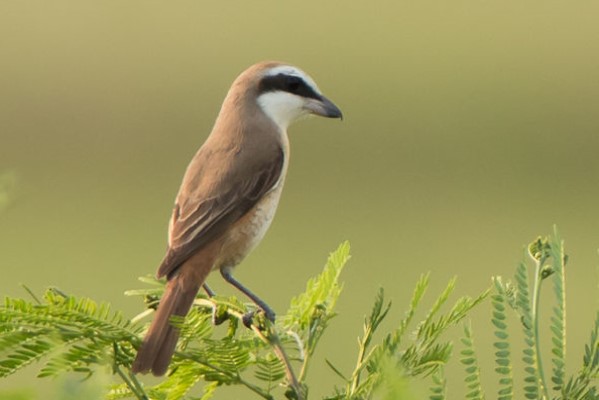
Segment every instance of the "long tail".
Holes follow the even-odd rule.
[[[132,367],[132,373],[146,373],[151,371],[153,375],[158,376],[164,375],[167,370],[176,346],[180,331],[171,324],[170,319],[172,315],[184,316],[188,313],[199,289],[203,283],[210,270],[205,268],[193,268],[193,265],[187,263],[180,267],[179,273],[170,279],[159,305],[155,316],[138,352]]]

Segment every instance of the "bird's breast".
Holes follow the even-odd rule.
[[[269,192],[249,211],[232,226],[227,235],[220,253],[221,255],[215,264],[214,268],[233,267],[240,263],[258,244],[262,239],[267,231],[274,217],[282,191],[283,183],[282,178],[273,189]]]
[[[285,155],[282,170],[279,179],[270,191],[264,194],[262,198],[257,202],[255,206],[237,221],[233,225],[226,235],[219,257],[214,265],[213,269],[218,269],[228,267],[233,267],[240,263],[259,243],[266,233],[274,217],[283,188],[289,160],[289,142],[285,131],[279,136],[282,140],[283,151]]]

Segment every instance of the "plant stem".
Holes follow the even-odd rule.
[[[42,303],[32,290],[27,286],[25,284],[21,284],[22,288],[27,291],[27,292],[38,305],[41,305]]]
[[[352,380],[351,387],[349,393],[353,394],[357,389],[360,382],[360,377],[362,369],[367,348],[371,338],[372,330],[370,326],[367,326],[365,329],[364,336],[359,344],[359,351],[355,369],[352,375]]]
[[[140,400],[150,400],[139,382],[133,374],[126,375],[121,369],[117,362],[117,358],[119,350],[119,348],[116,342],[113,342],[114,361],[113,366],[113,371],[117,373],[135,396]]]
[[[232,374],[231,372],[227,371],[215,366],[196,356],[185,353],[179,352],[175,352],[176,355],[181,358],[191,360],[195,362],[211,369],[219,373],[227,376],[233,379],[240,384],[246,387],[258,395],[267,400],[275,400],[272,396],[264,391],[259,387],[250,383],[242,378],[239,374]]]
[[[301,383],[304,379],[305,375],[307,371],[308,361],[310,356],[309,352],[304,349],[304,345],[301,339],[297,333],[291,330],[289,330],[285,333],[294,339],[299,352],[299,359],[303,362],[297,379]]]
[[[292,368],[289,358],[286,353],[274,328],[271,326],[266,327],[269,334],[265,335],[261,328],[253,324],[252,323],[251,329],[255,331],[265,342],[272,346],[274,352],[284,365],[287,379],[290,385],[296,393],[298,400],[306,400],[301,386]]]
[[[311,356],[318,340],[318,335],[314,333],[317,328],[318,330],[318,326],[312,324],[313,320],[310,325],[312,325],[309,330],[307,339],[305,349],[301,348],[302,356],[302,365],[300,371],[299,378],[298,378],[300,382],[303,381],[308,369],[309,363],[311,359]],[[301,341],[298,336],[298,340]]]
[[[308,362],[309,356],[307,356],[303,358],[302,362],[302,366],[300,370],[300,372],[298,376],[298,381],[303,381],[306,373],[307,372]]]
[[[542,256],[540,260],[535,260],[535,277],[533,293],[533,326],[535,341],[536,362],[537,372],[538,375],[540,388],[543,394],[543,399],[550,399],[546,383],[541,354],[539,328],[539,310],[541,286],[542,279],[541,274],[543,265],[546,258]]]
[[[144,400],[149,400],[147,395],[144,390],[143,387],[134,374],[130,372],[129,375],[130,379],[133,384],[141,394],[141,399]]]
[[[354,371],[352,378],[352,382],[351,386],[350,393],[354,393],[358,386],[360,381],[360,376],[361,368],[365,352],[365,347],[361,343],[355,370]]]
[[[138,400],[149,400],[148,396],[144,392],[138,382],[134,383],[118,366],[114,366],[114,370],[121,378]]]
[[[297,395],[299,400],[306,400],[301,386],[291,366],[290,360],[286,353],[274,328],[270,324],[265,328],[267,333],[266,336],[263,329],[255,324],[253,322],[250,327],[264,342],[272,346],[274,352],[284,365],[287,379],[290,385]],[[243,380],[238,375],[238,379],[240,383],[252,390],[266,399],[273,399],[271,395],[265,392],[261,389]],[[215,307],[215,303],[211,300],[196,299],[195,304],[211,307]],[[229,308],[228,313],[241,321],[243,321],[244,314],[236,310]],[[217,368],[202,362],[203,364],[215,369]],[[226,373],[226,371],[221,372]]]

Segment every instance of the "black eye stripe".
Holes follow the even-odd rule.
[[[317,92],[300,77],[292,75],[280,74],[265,77],[260,81],[259,88],[259,94],[276,91],[284,91],[304,97],[309,98],[320,99],[321,97]]]

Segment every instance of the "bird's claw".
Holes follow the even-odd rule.
[[[256,316],[256,311],[247,311],[242,317],[242,321],[244,325],[248,328],[250,328],[254,321],[254,317]],[[268,309],[261,309],[258,311],[263,313],[265,318],[269,320],[272,324],[273,322],[274,324],[276,315],[275,314],[272,310]]]
[[[229,314],[226,309],[221,309],[218,307],[214,307],[212,311],[212,321],[215,326],[219,326],[220,325],[229,319]]]
[[[249,311],[242,315],[242,322],[246,328],[251,328],[251,327],[255,313],[254,311]]]

